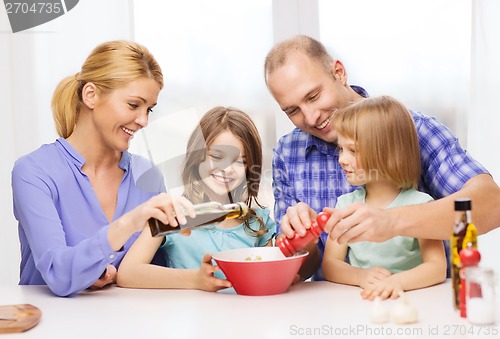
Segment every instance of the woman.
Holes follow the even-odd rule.
[[[165,194],[161,194],[163,183],[159,174],[155,181],[157,189],[153,192],[142,191],[136,184],[137,178],[152,166],[148,160],[128,152],[129,143],[136,132],[147,126],[149,114],[156,104],[158,95],[163,86],[163,75],[160,67],[155,59],[145,47],[131,41],[110,41],[97,46],[86,59],[80,72],[61,81],[55,90],[52,101],[52,108],[59,138],[51,144],[47,144],[17,160],[12,171],[12,182],[14,213],[19,223],[19,234],[21,250],[20,284],[46,284],[57,296],[67,296],[89,288],[100,288],[115,281],[117,268],[122,258],[150,217],[154,217],[166,222],[165,205]]]

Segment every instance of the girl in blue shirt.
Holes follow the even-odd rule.
[[[356,191],[340,196],[335,208],[342,208],[348,205],[361,202],[380,209],[426,203],[433,200],[431,196],[416,190],[421,172],[418,138],[411,115],[403,105],[391,97],[384,96],[362,99],[336,113],[334,127],[338,135],[339,161],[347,180],[351,185],[360,187]],[[398,236],[382,242],[374,242],[338,243],[336,239],[328,238],[325,249],[322,266],[324,277],[329,281],[362,287],[361,297],[372,300],[376,297],[387,298],[397,298],[401,292],[433,285],[444,281],[446,277],[446,258],[442,241]],[[344,260],[348,254],[349,264]]]
[[[57,296],[67,296],[89,288],[100,288],[115,281],[117,268],[125,253],[151,216],[165,221],[166,194],[159,194],[164,186],[160,174],[152,184],[152,192],[145,192],[136,185],[137,178],[151,167],[149,160],[128,152],[129,144],[136,132],[147,126],[149,114],[156,104],[158,95],[163,86],[163,77],[160,66],[150,52],[143,45],[127,41],[110,41],[97,46],[86,59],[80,71],[60,82],[53,95],[52,108],[59,138],[51,144],[47,144],[17,160],[12,170],[12,185],[14,214],[19,223],[19,234],[21,253],[20,284],[46,284]]]
[[[210,254],[228,249],[247,247],[270,246],[272,237],[275,231],[275,224],[268,209],[261,206],[257,200],[262,168],[262,143],[257,129],[250,117],[245,113],[234,108],[216,107],[206,113],[201,119],[199,125],[193,132],[188,142],[185,163],[182,176],[185,187],[184,196],[176,199],[172,198],[168,207],[169,222],[173,227],[178,225],[176,217],[181,224],[187,223],[183,210],[189,211],[189,216],[194,217],[193,204],[211,201],[230,203],[230,197],[236,201],[244,201],[249,207],[249,214],[244,219],[230,219],[209,227],[205,227],[192,229],[187,237],[181,234],[170,234],[164,237],[152,237],[149,228],[145,229],[125,257],[119,269],[117,282],[120,286],[136,288],[184,288],[214,291],[232,286],[216,267],[212,265]],[[149,264],[160,245],[165,252],[168,267]]]

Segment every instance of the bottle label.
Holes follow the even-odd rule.
[[[461,219],[453,228],[453,233],[451,239],[451,253],[450,257],[451,263],[451,276],[453,291],[454,307],[458,310],[460,302],[460,293],[461,285],[460,270],[462,266],[460,259],[460,252],[466,248],[472,248],[477,249],[477,230],[474,224],[464,222]]]

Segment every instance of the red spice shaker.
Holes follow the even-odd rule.
[[[477,267],[481,259],[480,252],[476,249],[472,247],[468,247],[461,250],[459,255],[461,264],[461,267],[459,275],[460,276],[459,297],[459,306],[460,316],[466,318],[466,289],[465,272],[468,267]],[[477,296],[481,294],[481,287],[476,284],[469,284],[469,295]]]
[[[310,229],[307,230],[306,234],[302,237],[296,233],[294,237],[290,239],[286,237],[282,237],[282,238],[278,240],[276,246],[278,246],[284,255],[287,257],[293,256],[295,254],[299,251],[303,249],[310,243],[316,239],[319,238],[320,234],[324,231],[324,227],[331,215],[325,212],[320,212],[317,216],[316,220],[312,222]]]

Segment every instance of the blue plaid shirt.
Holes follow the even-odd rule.
[[[275,202],[274,213],[278,233],[281,233],[281,219],[286,213],[287,207],[303,202],[307,204],[318,213],[325,207],[335,207],[338,196],[351,192],[358,187],[349,185],[338,161],[339,156],[337,146],[295,128],[292,132],[281,137],[274,151],[272,164],[273,170],[273,190]],[[409,110],[414,120],[419,140],[422,174],[418,190],[428,193],[436,200],[460,190],[467,181],[478,174],[489,173],[486,169],[469,155],[460,145],[457,137],[445,126],[432,117]],[[322,256],[328,234],[322,233],[318,246]],[[356,86],[351,86],[361,96],[368,97],[367,93],[363,88]],[[322,279],[321,272],[317,272],[315,279]]]

